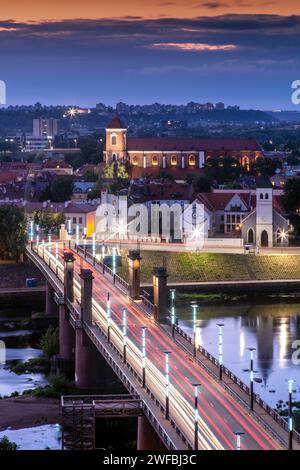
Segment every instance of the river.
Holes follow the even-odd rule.
[[[204,305],[199,302],[197,318],[197,342],[218,358],[218,323],[223,323],[223,363],[248,385],[249,381],[250,353],[247,348],[252,347],[256,348],[254,359],[255,378],[262,383],[255,383],[255,391],[274,408],[279,400],[287,401],[288,397],[288,379],[294,379],[293,396],[294,400],[300,400],[300,365],[294,364],[292,360],[293,351],[292,346],[293,341],[300,339],[300,303],[298,298],[295,302],[288,298],[275,303],[256,300],[247,303],[227,302],[222,305]],[[176,311],[180,326],[192,336],[192,315],[191,307],[188,302],[177,302]]]

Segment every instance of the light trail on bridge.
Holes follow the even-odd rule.
[[[76,260],[74,269],[76,277],[74,284],[76,299],[80,301],[80,286],[78,279],[81,267],[89,268],[94,274],[94,307],[97,300],[104,314],[99,313],[99,309],[93,307],[93,312],[105,329],[106,323],[105,313],[107,292],[110,292],[111,309],[112,319],[117,327],[122,324],[122,307],[126,307],[128,314],[128,336],[134,345],[133,350],[129,350],[128,358],[134,363],[136,369],[141,373],[141,326],[147,326],[147,336],[146,381],[152,375],[157,382],[153,384],[160,397],[160,401],[164,403],[164,382],[163,373],[157,374],[152,365],[160,370],[164,370],[164,363],[163,350],[172,351],[170,377],[171,389],[170,412],[176,415],[181,425],[190,436],[193,431],[193,409],[191,404],[193,399],[193,388],[192,383],[196,381],[202,384],[202,390],[199,403],[199,437],[200,443],[199,448],[210,449],[235,449],[235,431],[241,428],[246,432],[242,445],[243,449],[277,449],[281,448],[268,434],[224,389],[218,382],[213,379],[200,365],[193,361],[181,347],[148,317],[139,310],[138,306],[115,286],[89,263],[73,252]],[[122,333],[120,327],[118,334],[114,331],[112,337],[122,349]],[[63,274],[63,263],[58,259],[59,273],[62,280]],[[64,255],[61,249],[59,253],[60,258]]]

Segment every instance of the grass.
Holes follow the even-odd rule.
[[[300,279],[300,256],[296,255],[259,255],[261,256],[238,254],[189,253],[157,252],[144,251],[140,253],[142,257],[141,268],[141,283],[152,283],[152,271],[154,266],[165,266],[169,275],[168,280],[169,283],[183,282],[212,281],[261,280],[292,279]],[[126,280],[128,280],[128,267],[127,252],[122,252],[122,265],[118,270],[118,274]]]

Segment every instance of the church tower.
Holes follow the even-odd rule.
[[[106,129],[106,144],[105,148],[104,157],[105,163],[109,165],[113,162],[125,163],[127,159],[127,140],[126,136],[127,130],[122,124],[121,119],[117,116],[113,118],[113,119],[109,125]]]
[[[262,177],[257,180],[256,199],[256,226],[257,244],[262,247],[273,247],[273,191],[272,186],[270,182],[267,178]]]

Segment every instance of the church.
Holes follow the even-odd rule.
[[[184,180],[187,174],[200,172],[209,159],[229,157],[235,158],[244,168],[248,169],[251,164],[259,157],[263,156],[262,150],[259,144],[254,139],[236,138],[225,139],[217,138],[131,138],[127,136],[127,128],[123,124],[118,116],[115,116],[106,129],[106,142],[104,154],[104,161],[106,165],[116,161],[127,165],[130,169],[131,178],[139,178],[143,176],[156,176],[162,171],[174,176],[177,181]]]

